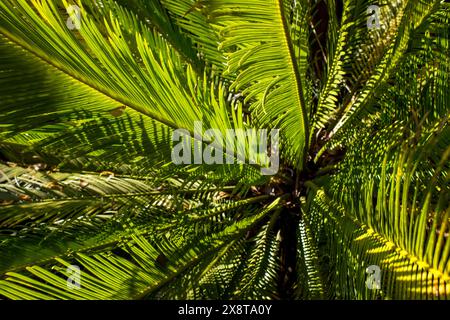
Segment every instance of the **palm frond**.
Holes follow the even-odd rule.
[[[221,38],[221,48],[229,49],[227,56],[227,73],[231,74],[236,73],[237,77],[232,86],[232,90],[241,91],[246,101],[252,102],[250,109],[255,122],[261,126],[277,128],[284,132],[286,145],[284,149],[287,156],[296,168],[302,169],[304,165],[309,131],[306,108],[305,92],[297,62],[289,24],[286,19],[283,1],[224,1],[210,2],[207,7],[208,13],[218,27]],[[293,104],[292,98],[296,99]]]

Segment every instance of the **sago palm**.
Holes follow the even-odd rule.
[[[450,298],[449,106],[450,102],[449,3],[439,0],[129,0],[1,0],[0,11],[0,297],[12,299],[446,299]],[[257,161],[250,161],[252,148],[226,155],[241,159],[233,164],[208,164],[203,162],[177,165],[172,161],[173,133],[180,128],[192,134],[200,121],[203,132],[213,128],[224,134],[227,129],[279,130],[279,170],[272,175],[262,175],[264,153],[273,154],[278,150],[268,147]],[[217,152],[226,142],[192,135],[193,145],[212,146]],[[75,271],[81,271],[77,281],[72,282]]]

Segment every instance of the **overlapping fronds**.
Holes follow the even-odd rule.
[[[357,145],[353,149],[341,166],[341,171],[322,189],[312,185],[317,193],[314,199],[313,211],[332,225],[325,228],[331,234],[327,249],[323,251],[333,260],[329,263],[336,272],[336,278],[331,282],[335,286],[329,290],[342,298],[364,298],[373,297],[374,292],[366,288],[366,268],[372,265],[380,266],[382,274],[379,291],[375,291],[380,297],[401,299],[408,298],[447,299],[449,291],[449,256],[450,244],[448,240],[449,208],[449,129],[447,119],[429,128],[424,128],[416,133],[411,133],[407,127],[398,125],[375,134],[376,140],[369,134]],[[398,140],[401,135],[405,141]],[[361,153],[361,149],[369,151]],[[326,250],[332,250],[331,254]]]
[[[251,104],[250,109],[254,120],[259,126],[277,128],[283,132],[285,143],[284,151],[286,156],[297,168],[302,169],[306,158],[306,150],[309,133],[304,85],[305,81],[296,60],[296,54],[291,34],[291,29],[287,20],[283,1],[209,1],[206,9],[213,22],[217,25],[221,43],[220,48],[229,49],[227,56],[227,74],[238,74],[230,88],[241,93],[245,99]]]
[[[21,299],[450,299],[450,245],[449,132],[450,63],[449,30],[450,7],[447,1],[403,0],[373,2],[366,0],[101,0],[4,0],[0,2],[0,298]],[[183,132],[192,160],[177,164],[172,155],[177,145],[173,134]],[[255,130],[279,129],[280,143],[255,149],[264,140]],[[211,155],[222,149],[224,158],[234,160],[223,164],[192,157],[197,147]],[[279,167],[269,175],[262,174],[270,156],[280,156]],[[241,144],[228,151],[230,129]],[[374,11],[381,25],[369,26]],[[209,131],[214,128],[226,139],[220,139]]]
[[[219,232],[202,234],[185,234],[179,223],[161,230],[157,225],[139,235],[132,223],[125,223],[123,233],[118,241],[87,248],[88,254],[74,249],[59,257],[53,257],[59,264],[44,261],[45,268],[35,265],[26,267],[27,274],[8,271],[6,280],[1,280],[0,292],[10,298],[24,297],[31,299],[117,299],[155,297],[174,298],[184,298],[191,287],[193,291],[197,279],[203,275],[205,264],[211,264],[210,268],[218,261],[214,258],[232,241],[245,236],[249,229],[258,227],[269,212],[279,205],[279,198],[262,211],[251,211],[239,220],[233,220],[229,226],[224,224]],[[82,267],[82,286],[73,292],[66,280],[70,269],[66,268],[72,264]],[[177,238],[178,232],[183,232],[183,238]],[[183,286],[171,286],[179,282],[183,283]],[[172,289],[178,287],[180,291]]]

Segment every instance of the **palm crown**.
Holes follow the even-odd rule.
[[[378,0],[379,28],[369,26],[371,1],[255,0],[82,0],[3,0],[0,4],[0,159],[0,295],[10,299],[261,299],[380,298],[445,299],[450,297],[449,170],[449,4],[439,0]],[[173,132],[180,128],[192,133],[199,120],[205,129],[280,129],[280,168],[271,176],[260,174],[263,163],[246,161],[235,164],[173,164],[171,157]],[[80,269],[79,287],[67,286],[75,265]],[[240,156],[248,160],[252,153],[245,149]]]

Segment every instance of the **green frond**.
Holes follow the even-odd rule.
[[[212,27],[211,22],[204,13],[205,5],[203,0],[162,0],[161,1],[180,29],[184,31],[186,35],[197,47],[197,56],[206,63],[212,65],[212,69],[222,71],[225,69],[225,58],[223,54],[219,49],[219,38],[218,36]]]
[[[335,268],[340,272],[332,282],[337,286],[330,291],[342,294],[342,298],[369,298],[372,294],[365,286],[365,268],[371,265],[379,265],[383,274],[379,294],[386,298],[404,298],[409,297],[447,299],[449,280],[448,265],[450,243],[448,239],[449,208],[448,159],[450,150],[448,146],[449,131],[445,120],[444,125],[437,125],[409,135],[403,143],[389,137],[399,129],[378,134],[375,140],[370,136],[360,142],[360,147],[375,151],[365,153],[368,157],[362,158],[358,148],[354,147],[354,154],[347,154],[347,160],[343,162],[340,171],[322,191],[311,184],[317,195],[314,199],[317,212],[334,225],[327,232],[334,233],[329,245],[334,254],[328,254]],[[431,158],[429,154],[441,154],[436,158]],[[416,279],[417,272],[422,274],[422,278]],[[380,149],[380,142],[385,144]],[[348,291],[348,286],[354,289]]]
[[[305,221],[306,217],[305,216],[299,224],[298,231],[298,268],[300,269],[298,272],[298,281],[296,291],[296,298],[307,299],[322,299],[324,296],[324,287],[322,277],[320,273],[319,254],[317,245],[313,236],[308,222]]]
[[[79,42],[73,33],[67,28],[57,13],[57,7],[53,2],[34,3],[30,4],[25,1],[18,1],[16,7],[10,1],[2,3],[2,11],[0,31],[13,41],[47,62],[79,81],[114,100],[170,127],[192,130],[192,123],[198,119],[210,124],[212,119],[216,124],[228,121],[228,119],[216,120],[224,115],[213,111],[209,113],[200,108],[200,100],[193,101],[188,97],[193,96],[200,98],[197,92],[197,77],[190,66],[185,69],[180,59],[169,45],[151,30],[141,25],[133,36],[133,41],[130,45],[117,17],[105,16],[103,22],[104,34],[91,17],[87,15],[81,5],[83,26],[78,31],[84,42]],[[35,44],[32,48],[26,44],[31,42]],[[170,91],[171,95],[161,94]]]
[[[4,0],[0,2],[0,299],[407,299],[449,300],[450,288],[450,160],[450,92],[449,3],[441,0],[341,0],[150,0]],[[373,7],[381,26],[369,26]],[[276,165],[276,172],[265,173],[268,164]],[[79,8],[79,17],[68,9]],[[181,164],[173,156],[185,156]]]
[[[333,29],[331,25],[330,30],[336,30],[334,34],[331,34],[329,41],[328,56],[329,63],[326,66],[330,69],[326,71],[327,79],[321,91],[317,107],[314,118],[314,127],[317,129],[324,127],[333,117],[339,108],[337,105],[338,97],[345,74],[344,66],[348,55],[345,50],[349,35],[349,29],[354,23],[350,14],[352,8],[350,2],[351,1],[344,1],[344,6],[342,16],[342,21],[340,26],[338,26],[336,21],[332,20],[336,25]],[[331,1],[328,1],[332,7],[330,8],[335,8]]]
[[[391,42],[385,46],[388,48],[380,55],[380,60],[376,65],[365,83],[364,88],[357,95],[353,95],[351,99],[344,108],[342,115],[330,133],[332,137],[341,130],[345,131],[345,127],[350,127],[350,131],[355,123],[361,122],[362,114],[373,112],[373,105],[375,100],[382,91],[386,89],[388,82],[394,75],[398,67],[402,60],[409,56],[408,52],[413,49],[412,42],[414,42],[414,32],[424,33],[424,29],[423,24],[428,25],[434,13],[441,11],[448,11],[445,4],[440,1],[434,1],[429,4],[421,6],[419,11],[415,1],[411,1],[406,4],[404,10],[400,9],[397,15],[397,20],[400,20],[398,27],[393,28],[396,32]]]
[[[227,74],[238,74],[231,88],[242,93],[246,101],[251,103],[250,109],[253,116],[253,120],[260,126],[280,129],[284,134],[286,144],[284,148],[286,156],[295,167],[300,169],[304,167],[307,144],[309,133],[305,95],[300,72],[296,61],[296,57],[292,40],[290,27],[285,15],[283,1],[226,1],[213,1],[207,5],[206,9],[219,30],[221,44],[221,48],[228,49],[227,58]]]
[[[157,29],[158,31],[184,59],[187,62],[193,66],[194,70],[200,73],[203,69],[204,65],[197,53],[191,40],[188,33],[184,32],[177,24],[175,20],[171,18],[166,4],[159,0],[155,1],[129,0],[108,0],[102,2],[101,7],[98,3],[93,2],[92,9],[88,14],[95,14],[100,11],[100,17],[107,15],[111,12],[119,17],[121,22],[125,24],[129,21],[132,26],[138,21],[143,24],[147,24]],[[137,20],[129,19],[130,16],[136,16]],[[83,3],[86,5],[90,5],[90,3]],[[129,35],[133,36],[132,31]]]
[[[8,272],[6,280],[1,280],[0,293],[10,298],[24,297],[30,299],[38,298],[45,299],[117,299],[147,297],[167,297],[164,289],[169,285],[195,277],[203,270],[197,267],[214,258],[215,253],[225,246],[232,240],[243,236],[248,230],[256,225],[274,208],[278,205],[280,199],[277,199],[264,210],[235,223],[217,234],[191,239],[187,238],[182,242],[172,241],[170,236],[165,235],[143,236],[132,235],[133,241],[125,243],[119,251],[108,251],[91,255],[79,253],[73,256],[72,262],[56,258],[57,263],[47,269],[37,266],[27,267],[27,274],[23,275],[15,272]],[[66,268],[73,263],[79,265],[82,269],[83,286],[74,291],[67,284],[66,278],[69,272]],[[169,292],[171,298],[182,297],[185,291],[186,286],[179,286],[183,289],[183,293]],[[128,254],[125,259],[122,250]]]

